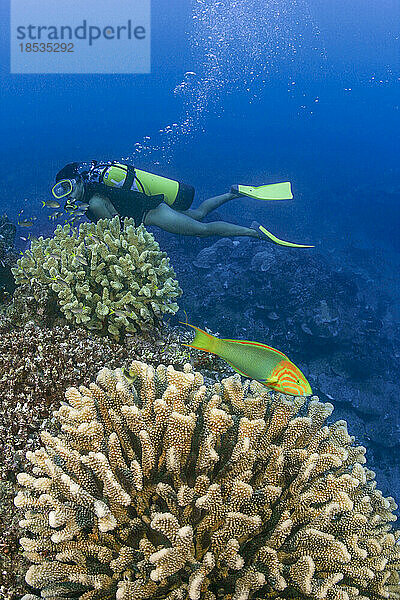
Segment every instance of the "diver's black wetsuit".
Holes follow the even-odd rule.
[[[84,195],[81,202],[89,204],[90,199],[96,195],[108,198],[118,213],[122,218],[127,217],[133,218],[137,227],[144,222],[147,213],[161,204],[164,200],[163,194],[150,196],[140,192],[132,190],[124,190],[107,186],[100,183],[84,182]],[[87,217],[92,221],[97,221],[97,218],[89,208],[86,213]]]

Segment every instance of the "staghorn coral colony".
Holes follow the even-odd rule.
[[[344,421],[325,424],[334,407],[313,397],[310,401],[273,394],[255,382],[242,384],[238,375],[206,388],[202,375],[185,366],[183,373],[166,366],[151,367],[136,360],[131,367],[133,386],[120,370],[101,369],[96,384],[67,389],[66,400],[55,414],[62,427],[58,435],[42,432],[43,447],[26,455],[33,466],[33,475],[25,473],[17,476],[22,489],[14,503],[26,513],[20,524],[27,532],[21,540],[25,555],[32,563],[25,577],[32,590],[24,600],[70,598],[85,600],[131,600],[153,598],[176,600],[246,600],[250,598],[308,598],[319,600],[399,599],[399,572],[400,560],[399,535],[391,529],[395,504],[392,498],[384,498],[376,488],[374,473],[365,467],[365,448],[355,445]]]
[[[126,218],[121,222],[118,216],[111,220],[101,220],[96,223],[83,223],[78,230],[68,225],[57,227],[52,238],[33,240],[30,247],[18,261],[13,273],[17,284],[31,284],[37,282],[51,290],[56,296],[61,311],[70,322],[82,325],[92,330],[106,331],[113,338],[118,340],[127,332],[145,331],[158,325],[164,314],[173,314],[179,309],[175,301],[180,296],[181,291],[166,253],[162,252],[154,238],[143,226],[135,228],[134,220]]]

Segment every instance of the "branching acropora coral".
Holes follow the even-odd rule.
[[[13,271],[17,284],[37,281],[50,287],[57,296],[60,309],[69,321],[96,330],[106,330],[114,339],[119,339],[123,333],[148,330],[158,324],[164,314],[173,314],[179,309],[174,300],[182,294],[166,253],[161,251],[153,236],[142,226],[135,228],[133,219],[124,219],[122,227],[118,216],[111,220],[101,220],[96,223],[83,223],[78,230],[67,225],[57,227],[53,238],[33,240],[30,248],[18,261],[17,266]]]
[[[96,384],[67,390],[65,402],[54,415],[61,423],[61,432],[56,438],[46,431],[42,435],[43,448],[27,455],[34,467],[34,475],[20,474],[18,478],[22,488],[14,503],[26,512],[21,524],[28,532],[21,540],[25,555],[33,564],[25,575],[32,592],[24,598],[62,598],[134,600],[156,598],[174,600],[246,600],[253,595],[257,598],[302,598],[340,600],[399,598],[400,536],[390,528],[396,503],[376,490],[373,473],[365,467],[365,448],[355,445],[344,421],[325,424],[333,408],[331,404],[273,395],[255,382],[242,385],[239,376],[231,377],[207,390],[202,377],[187,365],[182,373],[160,365],[156,370],[136,360],[130,370],[136,381],[132,387],[121,371],[101,370]]]

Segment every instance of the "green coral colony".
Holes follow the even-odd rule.
[[[96,223],[85,223],[76,229],[67,224],[63,227],[58,226],[52,238],[33,240],[30,248],[18,261],[17,266],[13,271],[17,284],[37,282],[50,288],[57,296],[59,308],[69,321],[92,330],[107,331],[110,336],[118,340],[126,333],[142,331],[155,327],[165,314],[172,314],[179,310],[175,300],[182,294],[166,253],[161,251],[153,236],[142,226],[135,228],[133,219],[124,219],[122,225],[118,216],[111,220],[101,220]]]
[[[384,498],[376,488],[374,473],[365,467],[365,447],[355,445],[344,421],[325,423],[334,408],[314,398],[289,398],[268,390],[256,381],[241,383],[239,374],[206,388],[202,375],[186,364],[182,372],[161,365],[155,369],[137,360],[131,365],[132,386],[121,370],[101,370],[95,384],[67,389],[65,402],[54,415],[62,428],[58,434],[42,431],[43,448],[26,454],[33,467],[33,474],[22,473],[17,477],[22,488],[14,503],[26,513],[20,524],[27,532],[21,541],[25,557],[32,563],[25,578],[32,590],[24,600],[74,598],[82,600],[143,600],[147,599],[190,600],[242,600],[267,598],[279,600],[366,600],[399,599],[400,534],[390,528],[396,506],[392,498]]]

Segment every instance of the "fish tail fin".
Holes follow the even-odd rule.
[[[42,200],[42,207],[46,206],[45,205],[45,201]]]
[[[186,325],[192,328],[196,331],[195,337],[191,344],[183,344],[183,345],[201,350],[208,352],[215,353],[218,339],[205,331],[197,327],[186,322],[180,322],[181,324]]]

